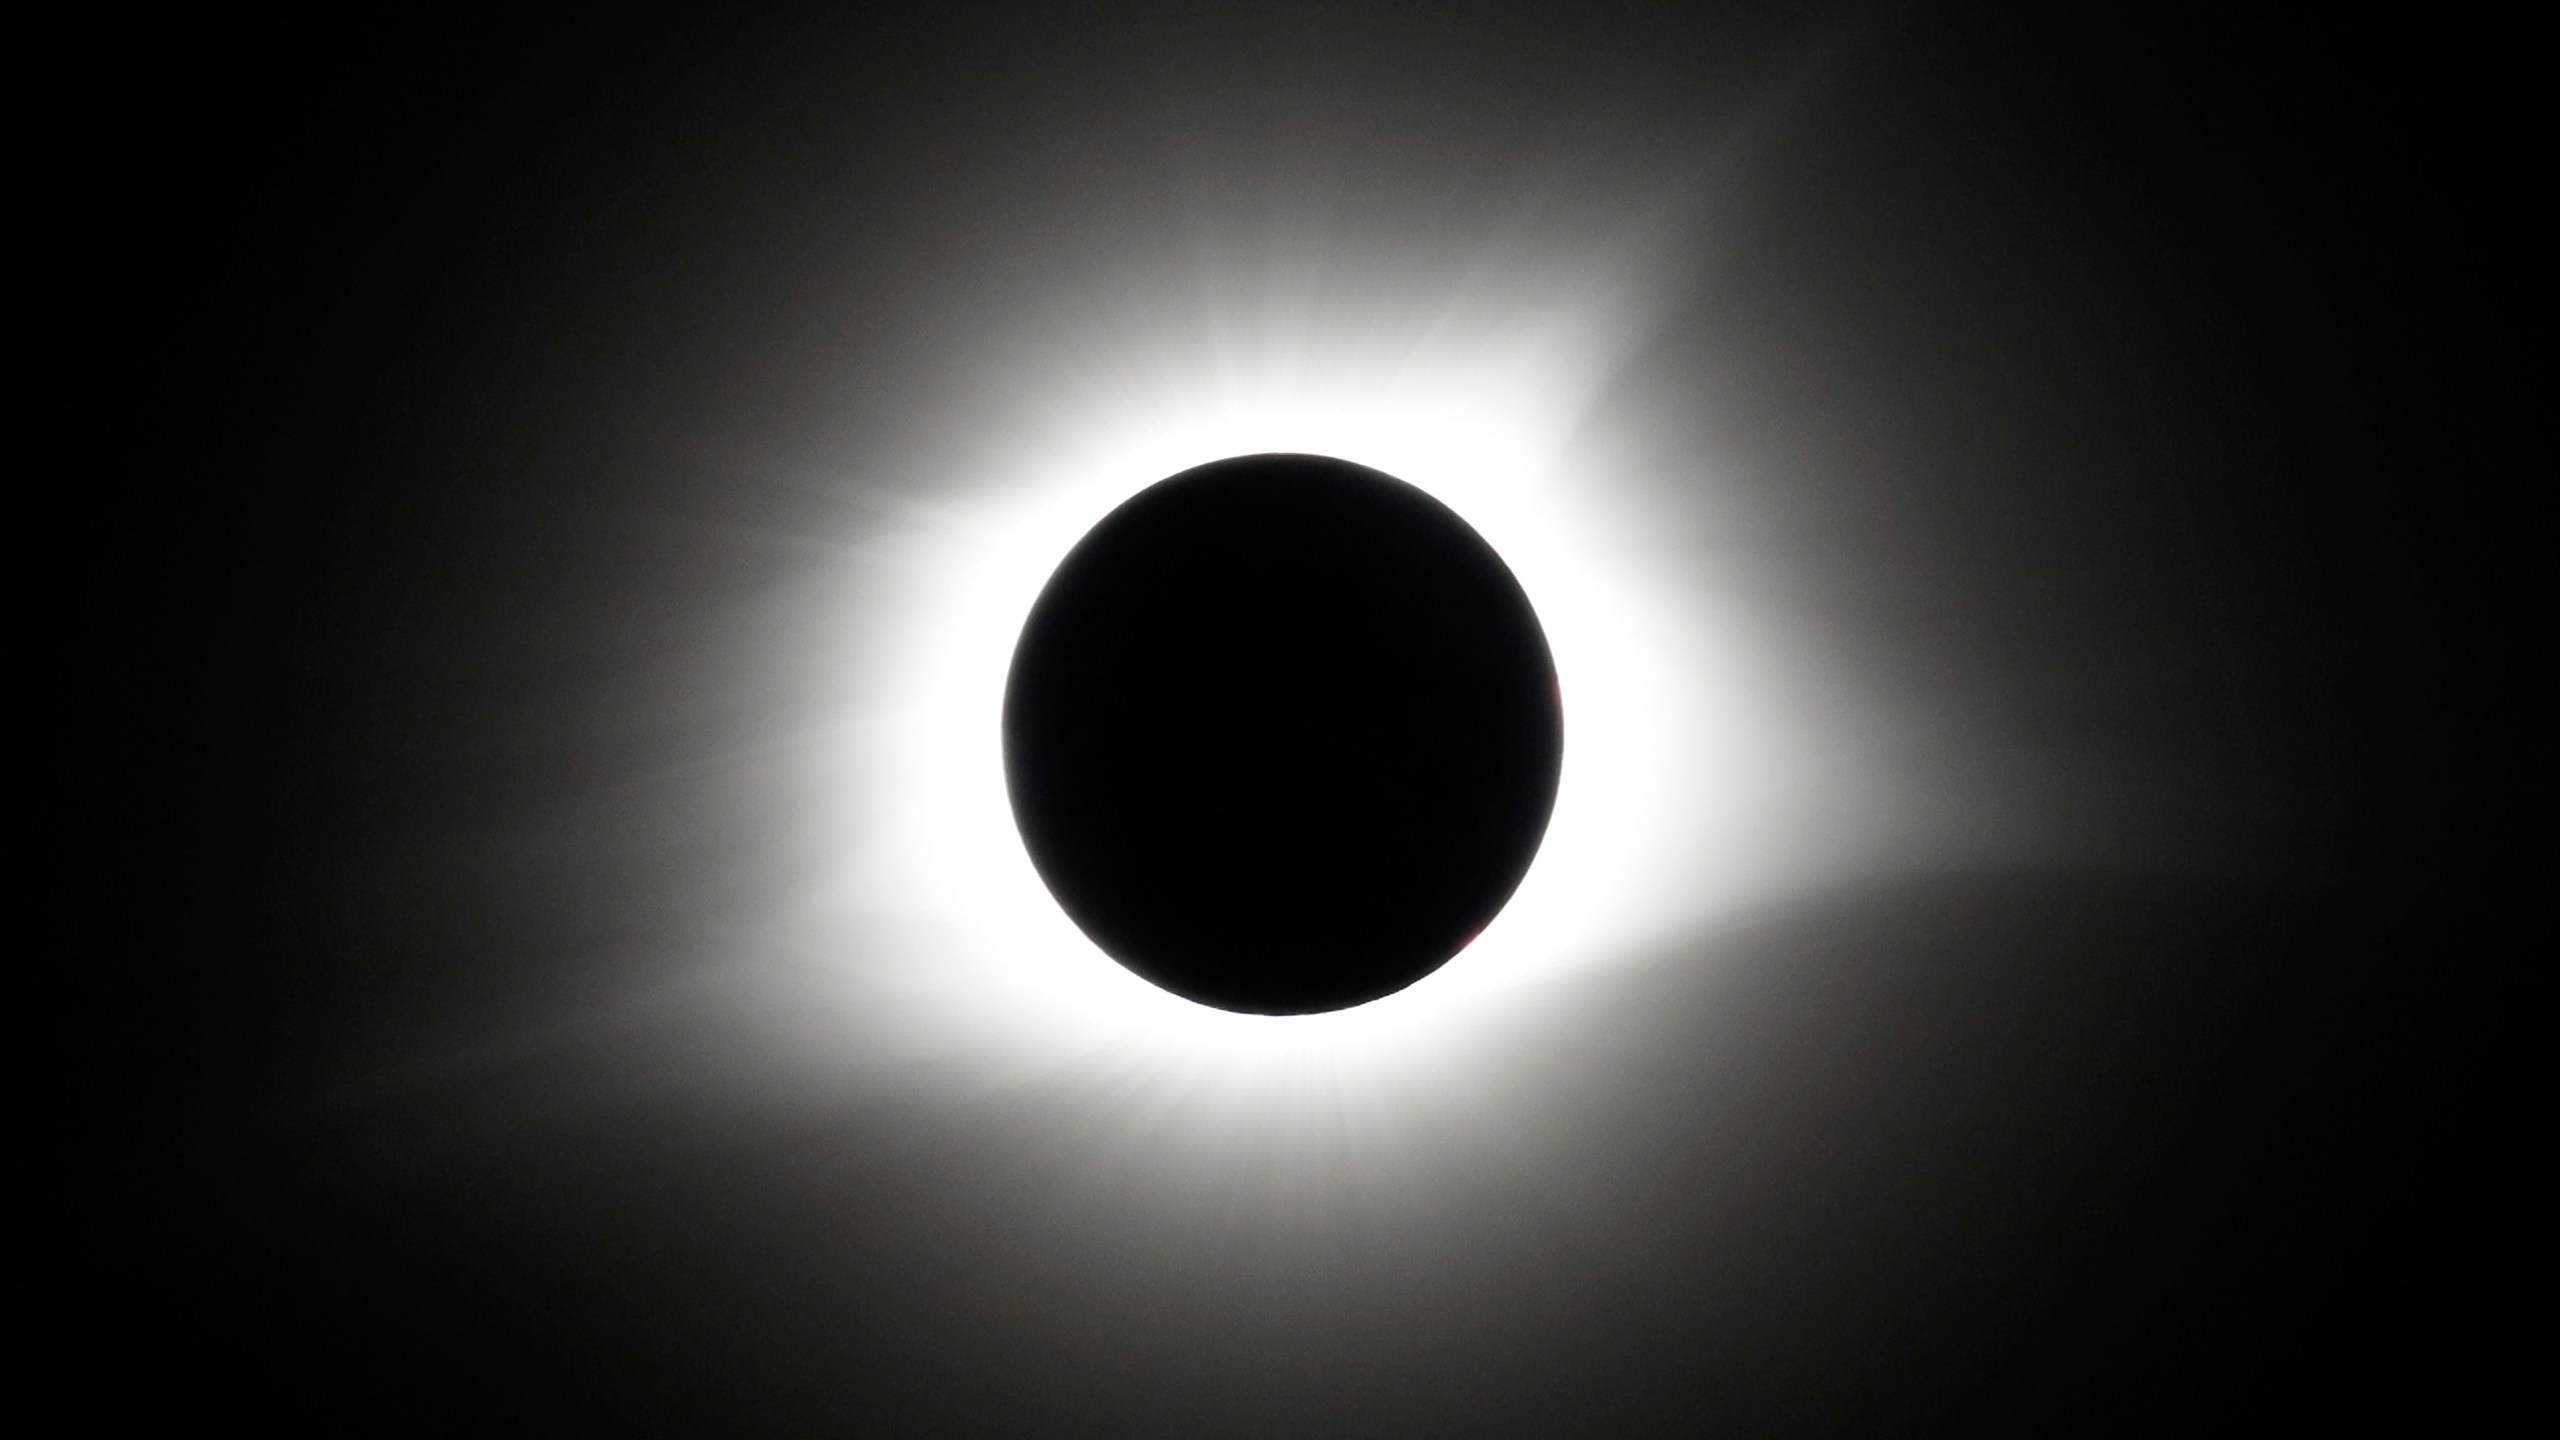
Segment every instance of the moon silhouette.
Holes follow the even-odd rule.
[[[1147,981],[1207,1006],[1272,1016],[1344,1009],[1402,990],[1451,960],[1500,912],[1532,863],[1552,810],[1562,767],[1563,719],[1552,655],[1532,604],[1500,556],[1454,512],[1412,485],[1338,458],[1260,454],[1208,463],[1152,485],[1111,512],[1070,551],[1034,603],[1013,658],[1003,708],[1004,765],[1014,816],[1035,867],[1065,912],[1105,952]]]

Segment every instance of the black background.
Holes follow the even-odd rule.
[[[75,575],[72,965],[97,991],[71,1071],[83,1213],[110,1221],[69,1264],[100,1408],[338,1432],[1503,1434],[2095,1429],[2441,1411],[2493,1379],[2494,1352],[2458,1366],[2481,1242],[2468,1033],[2498,1001],[2485,939],[2517,876],[2493,847],[2503,768],[2502,470],[2479,368],[2512,323],[2489,264],[2504,131],[2472,56],[2496,39],[2237,18],[2032,19],[1967,10],[1670,12],[1576,7],[1154,12],[967,9],[672,25],[640,18],[228,20],[82,53],[67,304],[84,564]],[[781,702],[719,660],[737,614],[854,501],[738,472],[803,469],[958,386],[948,336],[1037,290],[1057,228],[1127,200],[1132,136],[1227,178],[1343,167],[1674,171],[1756,125],[1699,249],[1700,283],[1629,378],[1626,402],[1694,413],[1693,441],[1781,457],[1790,483],[1755,498],[1771,600],[1988,731],[2065,745],[2126,782],[2181,863],[1878,880],[1761,920],[1708,967],[1657,963],[1558,1002],[1590,1011],[1569,1147],[1468,1163],[1436,1220],[1374,1252],[1226,1272],[1166,1250],[1069,1261],[1042,1219],[1036,1159],[962,1103],[855,1095],[740,1121],[654,1072],[649,1016],[569,1024],[721,906],[753,906],[754,788],[633,792]]]

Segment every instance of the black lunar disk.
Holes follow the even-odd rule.
[[[1065,911],[1104,951],[1156,985],[1209,1006],[1260,1014],[1310,1013],[1353,1006],[1399,990],[1444,964],[1501,910],[1531,863],[1553,807],[1562,756],[1562,721],[1551,655],[1533,608],[1501,558],[1458,516],[1413,486],[1341,459],[1263,454],[1213,462],[1155,484],[1109,514],[1067,555],[1033,607],[1011,666],[1003,716],[1006,772],[1014,814],[1034,863]]]

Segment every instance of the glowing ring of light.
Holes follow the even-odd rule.
[[[1582,405],[1607,379],[1599,345],[1559,345],[1544,331],[1506,348],[1465,336],[1321,357],[1294,351],[1258,368],[1183,363],[1182,346],[1167,344],[1138,382],[1109,393],[1061,382],[1051,415],[1021,417],[1006,448],[913,534],[896,658],[872,692],[876,718],[859,731],[861,780],[843,783],[842,808],[869,818],[860,903],[911,928],[893,956],[873,945],[838,962],[894,976],[906,1024],[960,1039],[973,1054],[1109,1053],[1231,1076],[1323,1067],[1423,1064],[1462,1029],[1449,1022],[1623,954],[1647,936],[1691,918],[1747,867],[1749,819],[1765,811],[1788,746],[1749,701],[1751,659],[1693,600],[1671,595],[1641,541],[1587,502],[1607,462],[1584,452]],[[1275,450],[1340,456],[1406,479],[1448,504],[1504,556],[1536,607],[1556,657],[1568,739],[1555,814],[1536,862],[1508,907],[1463,954],[1421,983],[1378,1002],[1326,1015],[1278,1018],[1236,1015],[1185,1002],[1142,981],[1093,947],[1046,893],[1016,834],[1002,779],[999,721],[1004,677],[1026,613],[1057,563],[1097,520],[1144,486],[1207,460]]]

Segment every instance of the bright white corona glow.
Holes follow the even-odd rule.
[[[945,479],[932,505],[897,526],[904,595],[876,617],[893,657],[852,678],[859,717],[832,772],[832,824],[850,859],[827,907],[844,927],[810,945],[819,966],[858,991],[859,1047],[933,1051],[999,1070],[1112,1074],[1120,1091],[1211,1103],[1192,1120],[1214,1126],[1247,1109],[1355,1093],[1382,1104],[1402,1075],[1463,1081],[1463,1056],[1522,1014],[1521,998],[1596,972],[1659,934],[1772,884],[1765,827],[1787,803],[1804,747],[1766,698],[1773,677],[1741,627],[1680,583],[1677,551],[1606,497],[1660,478],[1617,474],[1629,436],[1601,433],[1587,411],[1642,335],[1627,288],[1511,285],[1548,303],[1509,309],[1485,302],[1481,273],[1435,308],[1387,283],[1332,297],[1360,318],[1328,327],[1313,304],[1286,324],[1221,325],[1218,312],[1088,328],[1106,338],[1019,350],[1050,357],[1011,376],[1015,411],[987,417],[994,443],[933,459]],[[1130,974],[1084,938],[1044,889],[1015,830],[1001,770],[1000,703],[1013,649],[1033,600],[1070,547],[1113,507],[1159,479],[1212,460],[1264,452],[1322,453],[1376,468],[1427,490],[1476,528],[1513,569],[1544,625],[1561,679],[1566,735],[1559,799],[1536,862],[1510,904],[1468,950],[1408,990],[1348,1011],[1284,1018],[1234,1015],[1177,998]]]

